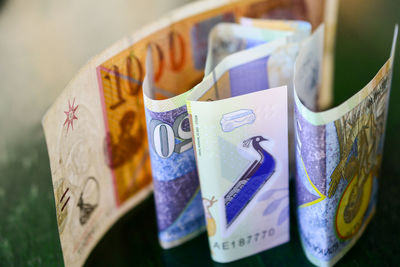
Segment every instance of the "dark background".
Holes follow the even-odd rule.
[[[0,266],[63,266],[62,254],[58,235],[50,170],[46,146],[41,127],[37,122],[23,138],[8,145],[11,151],[6,164],[0,161]],[[149,199],[127,214],[112,227],[92,253],[87,262],[87,266],[213,266],[279,266],[310,265],[301,248],[296,226],[294,203],[291,203],[291,242],[251,257],[229,264],[220,264],[212,262],[209,253],[207,238],[204,234],[180,247],[163,251],[158,244],[153,198]],[[395,22],[400,23],[400,0],[341,0],[338,23],[335,68],[334,104],[338,105],[354,94],[369,82],[389,57]],[[399,137],[400,123],[400,84],[398,72],[400,66],[399,51],[397,51],[394,71],[383,163],[380,184],[377,211],[363,235],[351,250],[339,261],[338,266],[397,266],[400,253],[400,152],[400,141]],[[0,19],[8,1],[0,0]]]

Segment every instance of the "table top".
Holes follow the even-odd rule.
[[[36,125],[26,138],[9,145],[7,164],[0,163],[0,266],[58,266],[63,264],[62,254],[58,235],[50,170],[46,146],[41,126]],[[162,250],[158,244],[154,205],[152,196],[120,219],[107,233],[96,247],[87,260],[86,266],[207,266],[211,265],[246,266],[262,266],[311,265],[305,256],[301,247],[296,222],[294,197],[291,197],[291,242],[285,244],[262,253],[228,264],[217,264],[210,259],[207,237],[205,233],[181,246],[168,250]],[[335,64],[335,105],[340,104],[359,90],[373,77],[389,56],[394,23],[400,22],[400,2],[396,0],[354,0],[352,1],[341,1],[340,5]],[[400,213],[400,172],[400,140],[398,136],[400,128],[400,88],[399,74],[400,60],[397,53],[394,72],[382,170],[379,180],[379,188],[377,212],[362,236],[352,249],[339,261],[338,266],[395,265],[400,251],[399,237]],[[291,183],[291,196],[294,188]]]

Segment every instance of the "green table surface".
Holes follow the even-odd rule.
[[[7,164],[0,164],[0,266],[63,266],[62,253],[58,235],[50,170],[46,146],[41,126],[37,125],[23,139],[8,145],[9,150]],[[87,261],[86,266],[277,266],[310,265],[302,250],[296,226],[295,203],[291,200],[291,241],[285,244],[262,253],[228,264],[219,264],[212,261],[209,254],[207,237],[205,233],[179,247],[164,251],[158,246],[154,203],[152,196],[119,220],[107,233],[91,254]],[[340,3],[335,65],[334,104],[339,104],[361,89],[373,77],[389,56],[394,24],[400,21],[400,0],[347,0]],[[395,266],[400,258],[400,132],[400,89],[399,72],[400,60],[397,53],[394,72],[383,164],[381,173],[377,212],[359,241],[339,262],[338,266]],[[293,196],[293,184],[291,184],[291,196]]]

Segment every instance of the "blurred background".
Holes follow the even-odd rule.
[[[0,86],[0,266],[58,266],[63,264],[57,228],[48,156],[40,121],[45,111],[79,70],[91,58],[127,34],[160,17],[168,11],[190,0],[115,0],[111,1],[81,0],[58,1],[52,0],[0,0],[0,77],[2,82]],[[342,103],[370,81],[389,56],[395,23],[400,23],[400,0],[340,0],[335,66],[335,105]],[[400,88],[399,74],[400,60],[397,53],[394,72],[382,175],[377,213],[362,237],[352,250],[340,261],[338,265],[395,265],[400,251],[400,246],[396,238],[400,237],[400,201],[397,197],[400,192],[400,141],[398,134],[400,127]],[[202,235],[189,244],[173,250],[162,251],[157,244],[153,200],[149,199],[139,208],[129,213],[112,228],[89,258],[88,265],[93,266],[111,265],[154,265],[181,266],[188,265],[218,265],[210,261],[206,236]],[[233,265],[262,266],[268,263],[274,265],[309,265],[302,251],[296,230],[295,220],[291,221],[292,242],[269,251],[236,263]],[[143,227],[146,231],[137,231]]]

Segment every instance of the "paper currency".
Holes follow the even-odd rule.
[[[313,36],[302,43],[301,50],[296,56],[295,66],[293,66],[293,72],[295,75],[294,82],[296,85],[294,95],[299,96],[303,103],[312,110],[318,110],[318,96],[322,83],[323,52],[324,39],[325,27],[320,26],[313,34]]]
[[[339,106],[330,110],[317,113],[300,92],[313,91],[317,85],[321,83],[321,75],[316,75],[312,82],[302,79],[310,64],[321,64],[322,53],[319,53],[319,59],[315,60],[316,54],[310,52],[322,50],[323,45],[321,41],[317,43],[309,42],[301,51],[297,62],[295,82],[296,92],[295,98],[296,160],[297,165],[296,174],[296,187],[298,223],[302,245],[309,260],[316,265],[325,266],[330,266],[334,264],[351,248],[361,235],[375,212],[379,172],[382,158],[386,120],[388,108],[394,51],[398,29],[396,25],[392,51],[389,59],[370,83],[355,95]],[[315,50],[316,45],[320,48]]]
[[[191,116],[197,163],[205,211],[212,259],[219,262],[228,262],[248,256],[289,241],[288,172],[287,87],[271,88],[268,81],[268,61],[271,54],[285,43],[286,39],[282,38],[263,45],[228,56],[198,85],[194,88],[188,98],[188,109]]]
[[[216,2],[211,0],[197,2],[184,7],[126,37],[90,61],[69,84],[45,115],[43,123],[49,155],[57,213],[57,219],[65,266],[80,266],[103,235],[115,221],[150,194],[152,189],[150,154],[161,150],[161,155],[169,155],[171,146],[160,146],[155,150],[146,140],[146,118],[160,119],[149,112],[165,112],[185,106],[185,97],[170,98],[186,92],[203,78],[207,49],[209,31],[216,23],[238,21],[242,16],[253,18],[285,16],[287,18],[311,21],[312,25],[317,25],[322,21],[323,5],[321,0],[225,0]],[[154,92],[153,99],[154,106],[146,106],[142,97],[142,82],[146,72],[144,63],[148,46],[152,51]],[[180,117],[172,117],[183,124],[177,126],[179,137],[187,137],[187,119]],[[168,132],[168,128],[158,125],[159,130]],[[165,102],[157,100],[171,98]]]
[[[158,100],[154,98],[157,89],[154,84],[154,70],[152,62],[153,57],[151,48],[149,46],[146,65],[147,73],[143,85],[143,95],[145,102],[145,109],[151,159],[155,201],[160,243],[163,248],[169,248],[178,245],[202,232],[205,228],[200,189],[193,147],[192,137],[186,105],[182,104],[186,99],[186,93],[164,100]]]
[[[209,42],[205,70],[205,75],[208,75],[217,65],[225,57],[236,52],[246,49],[280,38],[289,36],[292,32],[290,31],[282,31],[267,29],[262,29],[251,27],[246,27],[232,23],[220,23],[212,29],[209,35]]]

